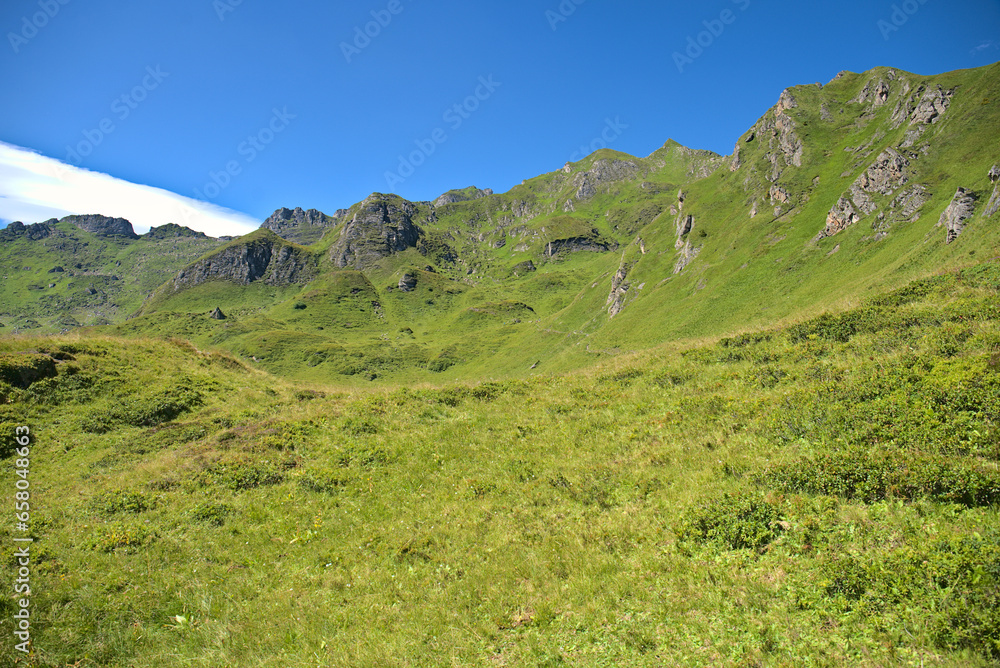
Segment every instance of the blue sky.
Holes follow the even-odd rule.
[[[5,0],[0,9],[0,81],[5,94],[0,120],[0,141],[80,168],[212,204],[202,209],[245,222],[262,220],[278,207],[343,209],[374,191],[391,191],[413,200],[430,200],[448,189],[474,185],[499,192],[584,155],[603,134],[615,149],[644,157],[672,138],[688,146],[730,153],[736,140],[790,85],[829,81],[840,70],[862,71],[883,64],[926,75],[1000,61],[1000,3],[996,0],[925,0],[812,3],[759,0],[715,0],[697,3],[590,0],[511,0],[501,3],[413,0],[353,0],[341,1],[189,0],[131,3],[102,0]],[[13,219],[14,203],[25,179],[40,178],[54,187],[74,180],[75,169],[41,176],[12,171],[0,162],[0,219]],[[73,199],[54,207],[60,211],[82,206]]]

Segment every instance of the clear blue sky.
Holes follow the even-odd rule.
[[[474,185],[503,192],[526,178],[556,169],[603,133],[607,118],[627,126],[613,132],[613,148],[644,157],[672,138],[688,146],[729,153],[738,137],[791,85],[829,81],[840,70],[862,71],[881,64],[927,75],[1000,61],[1000,3],[996,0],[925,0],[812,3],[771,0],[714,0],[707,2],[576,0],[559,0],[513,0],[485,3],[449,0],[347,0],[342,2],[242,0],[173,0],[164,3],[81,0],[4,0],[0,9],[0,81],[4,93],[0,140],[119,178],[206,200],[262,219],[281,206],[334,210],[351,205],[374,191],[393,191],[412,200],[432,199],[448,189]],[[404,181],[388,184],[385,173],[399,169],[399,157],[422,149],[425,158]],[[680,69],[673,56],[711,27],[719,34],[702,34],[703,52]],[[223,172],[229,162],[236,166],[225,188],[210,187],[210,172]],[[370,43],[354,38],[378,17],[388,25],[369,25]],[[67,148],[82,145],[88,156],[70,157]],[[450,109],[479,93],[460,114]],[[345,55],[343,42],[357,49]]]

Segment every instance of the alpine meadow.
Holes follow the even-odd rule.
[[[132,220],[96,211],[0,228],[0,427],[5,521],[1,523],[0,667],[645,666],[987,667],[1000,665],[1000,62],[996,64],[924,76],[888,66],[785,89],[725,155],[668,141],[645,158],[617,151],[614,142],[502,192],[461,183],[429,202],[377,191],[345,209],[279,208],[250,234],[218,238],[174,222],[138,234]],[[346,63],[372,61],[418,8],[396,1],[362,47],[349,40]],[[574,2],[551,23],[552,33],[569,32],[592,5]],[[753,9],[741,0],[718,25],[734,33]],[[702,60],[686,57],[683,77],[708,65],[712,45]],[[232,2],[218,20],[235,22],[248,8]],[[176,72],[150,98],[182,85]]]

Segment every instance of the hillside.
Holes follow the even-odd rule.
[[[855,309],[695,345],[673,343],[566,374],[488,382],[357,390],[293,384],[181,340],[67,336],[0,339],[0,426],[8,465],[31,469],[32,656],[26,665],[83,667],[455,665],[472,666],[637,666],[770,665],[986,667],[1000,662],[1000,537],[996,503],[1000,495],[1000,264],[984,263],[872,296]],[[0,634],[12,638],[16,595],[0,597]],[[0,526],[0,560],[14,569],[14,526]],[[31,427],[30,456],[15,455],[11,435],[23,424]],[[15,665],[7,642],[1,665]]]
[[[167,279],[190,262],[223,243],[182,226],[169,224],[154,228],[144,235],[137,235],[127,220],[94,215],[69,217],[30,225],[15,222],[0,231],[0,331],[10,334],[29,332],[52,333],[90,326],[120,322],[139,308],[148,295]]]
[[[828,84],[789,87],[752,128],[738,138],[731,156],[689,149],[671,141],[644,159],[606,149],[499,194],[473,187],[448,192],[433,202],[411,202],[379,192],[335,215],[279,209],[267,227],[286,236],[275,241],[258,278],[245,281],[247,260],[262,241],[254,234],[197,261],[217,267],[206,275],[188,266],[163,285],[135,317],[106,331],[123,335],[183,336],[201,345],[224,349],[275,373],[301,379],[343,383],[435,381],[494,376],[514,377],[583,367],[603,358],[681,338],[730,334],[853,304],[873,291],[998,255],[999,156],[988,138],[999,135],[1000,65],[927,77],[882,67],[863,74],[843,73]],[[227,318],[209,318],[218,307]]]

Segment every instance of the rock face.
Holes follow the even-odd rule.
[[[423,232],[411,221],[417,210],[413,204],[396,196],[375,193],[362,202],[357,212],[344,226],[337,241],[330,250],[330,258],[336,266],[341,268],[350,267],[360,270],[370,267],[380,259],[394,253],[401,252],[417,245]]]
[[[418,277],[414,274],[410,272],[406,272],[400,279],[398,283],[398,289],[403,292],[411,292],[416,289],[418,282]]]
[[[608,309],[609,317],[614,317],[624,309],[626,297],[631,285],[627,279],[631,266],[623,263],[613,278],[611,289],[606,305]]]
[[[976,200],[976,194],[964,188],[959,188],[950,204],[939,219],[938,226],[945,226],[947,231],[946,243],[951,243],[956,240],[965,227],[966,221],[973,216]]]
[[[19,221],[12,222],[7,227],[0,231],[0,241],[13,241],[20,238],[24,238],[29,240],[34,241],[54,236],[59,236],[60,232],[51,223],[57,222],[54,219],[50,222],[25,225]]]
[[[433,204],[436,208],[449,204],[464,201],[479,199],[493,194],[493,190],[488,188],[481,190],[474,186],[468,188],[457,190],[451,190],[438,197]]]
[[[175,238],[189,238],[208,239],[209,237],[203,233],[191,229],[174,223],[170,223],[160,226],[151,228],[148,233],[141,236],[145,239],[155,239],[157,240]]]
[[[119,236],[134,239],[139,239],[130,222],[122,218],[112,218],[100,215],[82,215],[80,216],[69,216],[58,222],[68,222],[87,232],[103,236]]]
[[[572,181],[577,190],[575,197],[578,201],[589,199],[597,193],[600,186],[632,178],[639,174],[640,168],[636,164],[630,161],[615,159],[599,159],[594,162],[590,170],[577,174]]]
[[[226,319],[226,317],[219,307],[216,307],[210,314],[210,318],[216,320],[222,320]]]
[[[534,264],[531,260],[527,260],[516,265],[512,269],[512,274],[516,276],[521,276],[536,271],[536,268]]]
[[[881,153],[873,164],[857,178],[850,188],[830,210],[825,227],[818,238],[829,237],[858,222],[863,216],[875,213],[879,208],[873,196],[889,196],[894,194],[909,181],[905,171],[909,164],[908,160],[894,149],[887,149]],[[912,191],[898,196],[896,202],[906,213],[907,218],[913,215],[926,200],[922,190]]]
[[[173,281],[174,291],[215,280],[227,281],[245,285],[260,281],[273,285],[305,284],[317,275],[317,258],[306,251],[292,246],[273,233],[269,232],[244,241],[238,241],[189,266],[177,274]]]
[[[276,210],[261,226],[270,229],[284,239],[303,245],[309,245],[320,240],[326,232],[337,224],[346,211],[340,210],[333,216],[329,216],[315,209],[304,210],[298,207],[294,209],[282,208]]]

